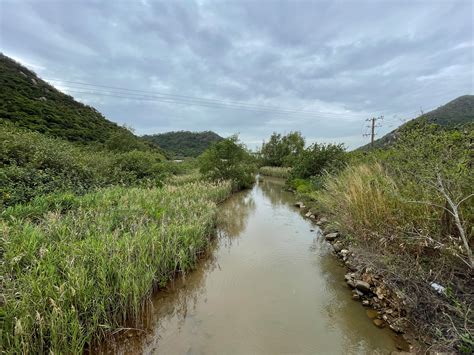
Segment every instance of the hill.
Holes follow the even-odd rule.
[[[440,107],[434,110],[424,114],[412,120],[407,122],[374,142],[374,147],[379,148],[383,148],[392,145],[397,138],[406,131],[423,124],[436,124],[448,129],[455,129],[474,122],[474,95],[465,95],[459,97]],[[357,149],[365,150],[369,148],[371,145],[365,145]]]
[[[175,132],[170,132],[159,134],[142,136],[144,139],[156,144],[163,149],[178,158],[189,157],[196,157],[203,153],[212,143],[223,140],[223,138],[217,134],[211,131],[198,132],[182,131]]]
[[[0,121],[12,121],[16,126],[28,129],[73,142],[86,143],[105,143],[111,140],[111,148],[122,147],[118,150],[129,150],[133,149],[146,150],[151,147],[149,143],[136,136],[128,130],[108,120],[94,108],[74,100],[74,98],[61,92],[40,78],[36,74],[19,63],[0,53]],[[125,140],[127,149],[122,149]]]

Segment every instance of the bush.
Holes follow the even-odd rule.
[[[235,189],[242,189],[251,187],[255,181],[256,166],[254,160],[250,154],[238,140],[238,136],[234,136],[216,143],[203,153],[199,158],[200,172],[207,179],[214,181],[227,180],[231,181]]]
[[[155,183],[161,179],[161,155],[151,151],[136,151],[116,153],[91,147],[83,147],[58,139],[50,138],[38,133],[3,124],[0,128],[0,205],[4,207],[31,200],[36,196],[59,191],[72,191],[81,194],[95,188],[119,184],[138,184],[151,181]]]
[[[321,176],[326,172],[333,172],[338,170],[346,164],[346,155],[344,146],[341,144],[313,144],[302,152],[295,163],[291,173],[291,178],[293,179],[297,178],[304,179]]]

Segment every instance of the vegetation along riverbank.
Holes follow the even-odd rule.
[[[388,326],[398,332],[410,331],[417,338],[419,349],[473,353],[473,340],[474,318],[472,314],[474,262],[472,251],[474,213],[473,194],[474,178],[472,172],[474,160],[472,143],[474,138],[473,124],[474,114],[472,96],[464,96],[441,108],[408,123],[375,144],[379,149],[367,147],[347,153],[341,145],[315,144],[307,148],[294,159],[280,158],[293,168],[286,184],[301,198],[302,211],[324,228],[327,240],[331,242],[336,253],[348,267],[347,283],[354,290],[353,297],[374,308],[375,325]],[[442,119],[447,114],[466,118],[452,125]],[[265,160],[265,151],[279,151],[274,147],[262,149],[262,165]],[[270,142],[266,144],[285,144],[283,140]]]
[[[473,244],[474,222],[473,185],[474,96],[463,96],[402,126],[372,145],[348,153],[342,144],[307,144],[299,131],[283,135],[274,133],[258,152],[251,154],[236,135],[223,139],[207,132],[203,134],[174,133],[166,136],[165,142],[174,149],[169,153],[157,144],[163,137],[139,137],[130,129],[110,122],[93,108],[76,101],[42,80],[31,71],[7,57],[0,55],[0,209],[2,292],[0,300],[2,319],[1,339],[6,353],[79,353],[136,317],[152,291],[163,286],[175,275],[192,269],[215,231],[217,206],[233,192],[251,187],[259,167],[261,174],[286,178],[286,187],[299,195],[301,209],[324,229],[325,237],[348,268],[346,282],[353,290],[353,298],[373,308],[374,325],[388,326],[398,333],[411,332],[420,350],[474,353],[473,321],[474,269]],[[199,144],[180,149],[182,137],[193,137]]]
[[[139,313],[143,304],[154,288],[161,287],[177,273],[183,273],[192,269],[214,233],[218,205],[236,189],[249,183],[248,176],[253,174],[252,165],[236,179],[234,174],[244,168],[248,154],[236,139],[221,141],[200,161],[189,159],[179,164],[167,159],[168,153],[125,128],[108,121],[93,108],[77,102],[40,79],[33,72],[2,55],[0,59],[2,89],[0,132],[0,207],[2,294],[2,349],[8,353],[81,353],[93,342],[118,329]],[[204,166],[211,170],[228,153],[233,155],[225,166],[232,172],[232,176],[214,171],[213,175],[199,173],[197,168]]]

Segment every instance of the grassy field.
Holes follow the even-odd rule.
[[[81,353],[91,341],[115,329],[139,312],[144,300],[154,287],[163,285],[179,271],[185,272],[193,267],[199,255],[206,247],[214,231],[217,204],[232,193],[228,183],[215,184],[202,182],[190,182],[156,188],[135,188],[115,187],[101,190],[81,196],[66,193],[38,197],[28,204],[19,204],[4,210],[0,222],[3,261],[1,266],[4,293],[2,343],[7,353]]]
[[[282,167],[262,166],[259,170],[260,175],[269,176],[283,178],[288,178],[292,168]]]

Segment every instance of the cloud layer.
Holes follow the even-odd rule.
[[[213,130],[224,136],[237,132],[253,148],[274,131],[285,132],[299,129],[309,140],[345,142],[351,149],[366,142],[363,133],[366,117],[384,114],[386,119],[378,134],[388,132],[403,119],[416,116],[416,111],[435,108],[461,95],[474,93],[474,64],[473,1],[414,0],[382,1],[150,1],[22,1],[2,0],[0,4],[0,43],[2,52],[26,64],[44,78],[97,84],[123,88],[213,99],[221,102],[236,101],[259,106],[267,106],[312,113],[290,113],[229,109],[129,99],[92,94],[80,94],[67,83],[55,82],[58,88],[97,108],[111,120],[134,127],[139,134],[178,130]]]

